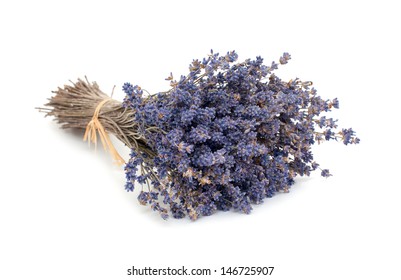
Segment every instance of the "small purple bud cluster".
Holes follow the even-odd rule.
[[[324,177],[331,176],[329,170],[320,168],[313,158],[311,147],[314,143],[330,140],[340,140],[345,144],[357,144],[359,140],[352,129],[342,129],[337,132],[337,121],[320,114],[339,107],[338,99],[325,100],[318,96],[311,82],[303,82],[298,79],[283,82],[272,72],[279,67],[275,62],[265,66],[260,56],[254,60],[248,59],[241,63],[236,63],[238,55],[233,51],[223,55],[212,53],[202,60],[194,60],[189,67],[190,73],[175,80],[171,74],[166,80],[170,81],[171,87],[170,91],[146,96],[141,88],[127,83],[122,87],[126,95],[124,106],[131,108],[136,113],[134,121],[138,124],[137,138],[145,141],[152,154],[135,147],[132,151],[131,158],[126,167],[127,191],[133,191],[135,181],[143,186],[138,198],[141,204],[150,206],[164,218],[168,217],[169,213],[175,218],[182,218],[188,215],[193,221],[202,216],[208,216],[219,210],[226,211],[231,209],[250,214],[253,204],[262,203],[265,198],[271,197],[277,192],[287,192],[297,176],[309,176],[312,171],[319,169]],[[286,64],[291,57],[287,52],[279,60],[280,65]]]

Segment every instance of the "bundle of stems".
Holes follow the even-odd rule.
[[[85,131],[84,139],[94,143],[96,145],[98,135],[105,149],[110,151],[112,155],[118,164],[124,163],[122,159],[115,150],[108,137],[108,133],[113,135],[131,149],[139,150],[149,155],[149,160],[155,156],[155,152],[148,147],[144,138],[140,135],[136,133],[137,129],[137,124],[133,121],[135,112],[131,109],[123,106],[121,102],[111,98],[101,90],[96,82],[89,82],[85,76],[85,80],[80,79],[76,82],[53,91],[54,94],[43,107],[37,108],[42,112],[46,113],[46,116],[52,116],[65,129],[77,129]]]

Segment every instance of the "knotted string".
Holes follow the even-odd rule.
[[[88,124],[86,128],[83,140],[86,141],[94,143],[96,148],[97,144],[97,134],[99,134],[99,137],[102,143],[103,147],[106,151],[109,150],[116,164],[121,165],[125,164],[124,160],[119,154],[113,145],[110,139],[103,126],[99,120],[99,114],[102,106],[113,99],[109,98],[106,98],[99,103],[96,108],[93,116],[91,120]]]

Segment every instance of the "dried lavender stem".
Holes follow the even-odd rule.
[[[54,91],[55,95],[50,98],[48,103],[46,103],[44,108],[38,108],[41,112],[45,112],[47,116],[53,116],[58,123],[62,124],[62,128],[80,129],[84,131],[91,120],[99,103],[106,99],[110,99],[108,95],[101,91],[96,82],[90,83],[87,79],[83,80],[79,79],[76,83],[72,83],[72,85],[67,85]],[[124,108],[121,102],[113,99],[111,99],[103,105],[99,113],[98,119],[107,133],[114,135],[128,147],[139,149],[147,154],[152,158],[155,156],[155,152],[148,147],[144,139],[134,132],[137,131],[137,124],[133,121],[134,117],[134,111],[128,108]]]

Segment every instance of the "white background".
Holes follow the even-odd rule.
[[[401,279],[400,262],[400,147],[399,143],[400,67],[400,9],[395,1],[142,1],[115,1],[2,1],[0,5],[1,170],[0,185],[0,279],[129,279],[125,271],[132,266],[207,268],[219,271],[221,266],[276,266],[271,277],[245,277],[248,279]],[[326,180],[315,174],[309,178],[299,178],[289,194],[281,194],[256,207],[251,215],[221,213],[192,222],[186,219],[163,221],[154,212],[137,204],[136,193],[126,193],[123,187],[125,180],[123,170],[113,165],[109,155],[100,150],[96,152],[82,142],[82,135],[59,129],[57,124],[36,111],[33,107],[41,106],[56,88],[85,75],[98,82],[103,90],[109,93],[116,84],[115,99],[122,99],[121,85],[128,80],[154,93],[169,87],[164,80],[171,71],[177,75],[186,74],[191,59],[204,57],[211,48],[220,53],[235,49],[243,60],[260,54],[268,64],[286,51],[291,53],[293,59],[276,73],[285,80],[294,77],[313,81],[320,95],[326,98],[339,97],[340,109],[332,113],[342,127],[353,127],[361,139],[360,146],[346,146],[336,143],[327,143],[314,147],[315,159],[335,175]],[[129,151],[119,144],[118,149],[127,158]],[[138,279],[156,279],[151,277],[134,277]],[[228,278],[216,275],[210,279]]]

